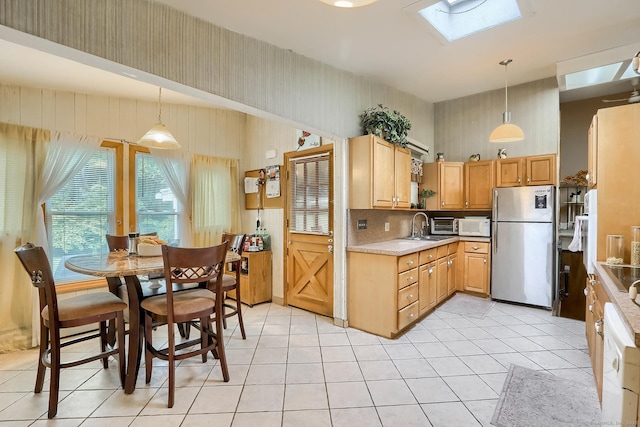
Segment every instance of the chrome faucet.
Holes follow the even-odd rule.
[[[427,228],[428,226],[428,216],[423,212],[416,212],[418,213],[414,214],[412,221],[412,225],[411,238],[416,237],[415,222],[416,217],[419,215],[420,215],[424,216],[426,225]],[[421,226],[421,230],[423,230],[423,229]]]

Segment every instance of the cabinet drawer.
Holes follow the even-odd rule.
[[[458,242],[454,243],[452,243],[447,245],[447,251],[448,255],[454,254],[457,253],[458,247]]]
[[[449,245],[441,245],[436,248],[437,252],[437,256],[435,256],[439,259],[448,255],[448,251],[447,246]]]
[[[419,305],[418,301],[417,301],[402,309],[398,311],[398,330],[402,329],[414,321],[418,318],[419,310]]]
[[[398,273],[404,272],[410,269],[416,268],[418,265],[418,252],[410,254],[398,258]]]
[[[398,289],[402,289],[409,285],[411,285],[417,282],[419,276],[417,267],[408,271],[398,274]]]
[[[431,249],[425,250],[420,252],[419,255],[419,264],[422,265],[430,262],[435,260],[437,255],[437,251],[436,247]]]
[[[397,307],[399,311],[408,305],[418,300],[418,284],[416,283],[412,285],[404,288],[398,291],[398,305]]]
[[[465,242],[465,252],[470,253],[481,253],[485,254],[488,253],[489,245],[488,243],[470,242]]]

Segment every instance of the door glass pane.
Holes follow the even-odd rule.
[[[330,157],[325,155],[290,160],[290,169],[293,173],[290,184],[290,231],[294,232],[324,234],[328,234],[330,230],[329,226],[330,190]]]

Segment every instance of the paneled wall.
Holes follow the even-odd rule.
[[[501,124],[505,105],[505,93],[504,89],[481,93],[467,97],[435,103],[434,152],[444,152],[446,161],[467,161],[470,155],[479,153],[483,160],[496,158],[498,148],[506,148],[509,157],[539,154],[555,153],[559,152],[559,92],[555,78],[549,78],[508,88],[508,107],[511,113],[511,122],[523,128],[525,137],[523,141],[499,144],[489,143],[489,135],[495,127]]]
[[[161,4],[146,0],[60,0],[52,1],[30,0],[0,0],[0,24],[60,44],[217,95],[328,135],[347,137],[360,134],[359,115],[365,108],[381,103],[399,110],[412,121],[411,137],[429,146],[433,146],[433,105],[414,96],[335,68],[295,53],[214,25]]]

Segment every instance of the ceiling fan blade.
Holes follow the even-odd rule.
[[[619,102],[628,101],[628,98],[623,98],[621,99],[617,99],[611,100],[607,99],[603,99],[602,102],[608,103],[613,102]]]

